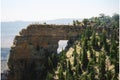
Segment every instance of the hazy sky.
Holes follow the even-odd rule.
[[[18,20],[29,21],[33,21],[46,20],[62,18],[81,18],[88,17],[97,16],[101,13],[105,13],[107,15],[112,15],[114,13],[118,13],[119,5],[119,0],[1,0],[1,4],[2,4],[1,8],[2,17],[2,21],[14,21]]]

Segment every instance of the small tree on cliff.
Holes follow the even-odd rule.
[[[60,54],[60,60],[64,62],[66,59],[66,54],[64,50],[62,50],[62,52]]]
[[[87,68],[88,62],[87,54],[87,50],[83,48],[82,58],[81,63],[82,61],[82,69],[85,70]]]
[[[115,74],[114,72],[115,76],[114,74],[114,79],[117,79],[117,77],[119,73],[119,51],[118,44],[117,44],[115,39],[113,39],[112,43],[111,41],[110,54],[110,58],[111,62],[115,67],[114,66]]]
[[[106,75],[105,66],[105,61],[106,57],[104,53],[102,53],[104,54],[100,53],[99,58],[99,79],[101,80],[105,80],[106,78],[105,73]]]
[[[102,35],[103,46],[106,52],[109,52],[109,48],[107,42],[107,33],[103,28]]]
[[[63,69],[61,65],[60,64],[59,75],[58,73],[59,79],[60,80],[65,80],[64,77],[63,73]]]
[[[76,22],[77,21],[73,20],[73,26],[76,26]]]
[[[92,36],[92,38],[91,43],[94,48],[95,46],[95,40],[96,42],[95,37],[95,31],[93,31]]]
[[[74,66],[77,65],[77,55],[78,57],[76,49],[76,44],[73,52],[74,60]]]
[[[60,60],[61,66],[63,69],[64,70],[65,70],[67,66],[66,63],[67,65],[66,58],[66,54],[64,50],[60,53]]]
[[[48,66],[49,70],[52,70],[53,66],[53,63],[50,57],[48,57]]]
[[[82,65],[78,64],[76,66],[76,75],[77,77],[81,76],[82,72],[81,66]]]
[[[82,44],[82,55],[81,60],[82,64],[82,68],[84,71],[87,67],[88,62],[87,53],[88,46],[87,43],[87,39],[85,33],[85,31],[82,36],[82,42],[81,40]]]
[[[73,71],[70,69],[72,69],[70,61],[68,61],[68,69],[70,74],[73,75]]]
[[[85,26],[88,24],[89,20],[88,19],[84,19],[83,22]]]
[[[54,53],[52,53],[51,58],[53,64],[53,68],[55,68],[57,66],[58,60],[58,54]]]
[[[112,71],[110,70],[109,69],[106,73],[106,80],[111,80],[113,75],[112,76]]]
[[[84,49],[88,49],[88,44],[87,39],[85,33],[82,35],[82,48]]]
[[[87,68],[87,72],[88,70],[90,80],[95,80],[95,74],[96,72],[94,68],[94,60],[91,60],[88,65]]]
[[[48,72],[46,78],[46,80],[53,80],[53,74],[52,74]]]
[[[66,76],[65,80],[73,80],[73,74],[72,76],[67,68],[66,72]]]

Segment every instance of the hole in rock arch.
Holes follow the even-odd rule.
[[[57,53],[59,53],[63,50],[64,50],[67,45],[68,40],[59,40],[58,42],[58,46]]]

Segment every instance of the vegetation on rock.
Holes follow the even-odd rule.
[[[116,14],[111,17],[107,16],[106,16],[103,14],[101,14],[100,17],[97,17],[89,19],[84,19],[83,22],[75,21],[73,21],[73,25],[78,26],[82,23],[85,25],[83,25],[84,29],[83,32],[78,36],[77,41],[76,39],[71,47],[72,48],[73,48],[72,54],[69,53],[70,49],[67,51],[62,51],[60,55],[58,55],[59,57],[59,59],[57,67],[53,74],[54,79],[63,80],[118,80],[119,68],[119,50],[118,45],[119,47],[118,28],[118,20],[119,15]]]
[[[77,21],[79,20],[73,21],[73,25],[59,25],[56,27],[53,25],[49,25],[45,23],[43,24],[45,25],[34,25],[28,26],[28,28],[21,31],[19,36],[16,36],[14,41],[14,46],[11,48],[9,62],[8,60],[8,64],[10,71],[10,75],[8,75],[8,80],[118,80],[119,76],[119,34],[119,15],[115,13],[112,17],[108,16],[103,15],[105,14],[100,14],[100,16],[98,17],[93,17],[89,19],[85,19],[84,18],[82,22]],[[57,46],[57,42],[61,39],[65,38],[66,40],[66,36],[68,40],[69,39],[68,44],[65,50],[64,50],[59,54],[56,53]],[[62,32],[66,34],[65,35],[61,34]],[[45,32],[44,29],[48,29]],[[47,31],[52,31],[48,33]],[[33,33],[30,31],[33,30]],[[72,38],[68,38],[68,37],[72,37]]]

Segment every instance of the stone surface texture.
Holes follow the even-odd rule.
[[[14,41],[10,51],[10,54],[8,62],[8,66],[10,70],[10,75],[8,76],[8,80],[42,80],[42,78],[41,76],[44,75],[43,71],[45,71],[46,59],[46,53],[52,54],[53,53],[57,53],[58,43],[59,40],[67,40],[74,39],[79,33],[82,29],[82,27],[81,26],[63,25],[51,25],[45,24],[47,25],[37,24],[30,24],[26,29],[22,29],[19,34],[20,35],[16,35],[16,38],[15,36]],[[28,76],[36,76],[34,77],[37,79],[32,79]],[[32,72],[34,73],[34,72],[35,70],[35,74],[30,73]],[[35,75],[40,75],[38,76]]]

